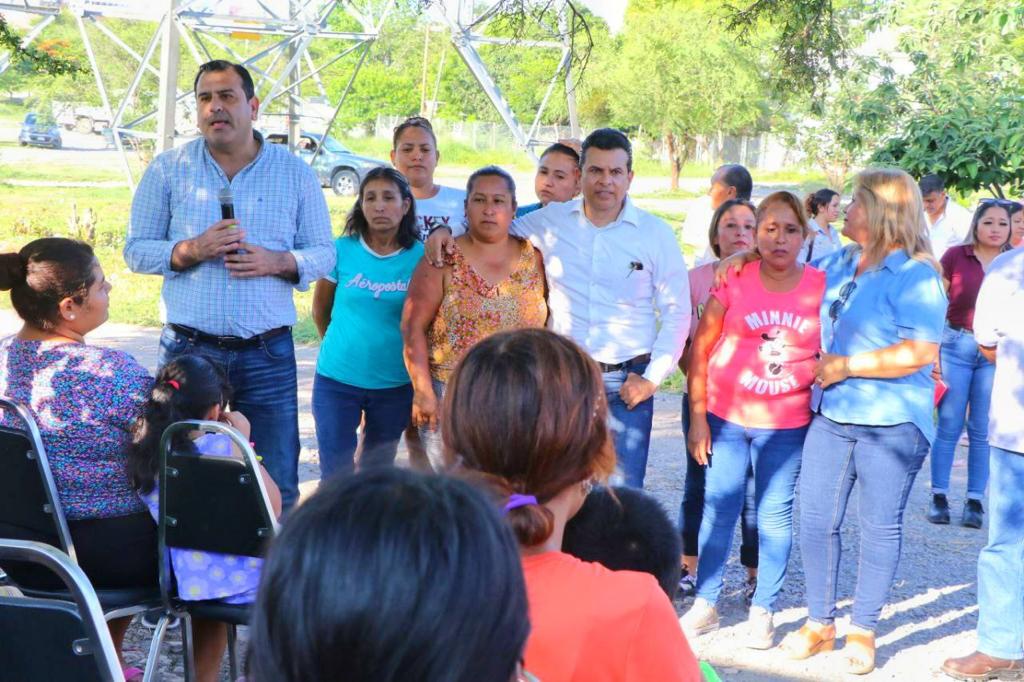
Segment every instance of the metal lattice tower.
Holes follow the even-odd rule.
[[[328,99],[320,74],[350,54],[356,53],[356,61],[324,131],[328,134],[374,42],[381,34],[394,2],[385,2],[375,15],[346,0],[235,0],[236,5],[244,5],[244,13],[225,0],[0,0],[0,11],[44,15],[25,35],[23,47],[38,39],[62,10],[73,14],[102,105],[107,112],[129,184],[135,186],[121,135],[155,139],[157,152],[171,148],[178,136],[175,126],[183,103],[194,107],[193,92],[177,89],[182,43],[198,64],[222,57],[245,65],[252,72],[264,112],[276,100],[286,99],[290,146],[294,147],[300,132],[300,111],[309,104],[301,95],[299,86],[311,79],[324,100]],[[571,70],[572,50],[567,32],[568,0],[560,0],[553,10],[558,25],[549,27],[552,40],[517,40],[487,36],[482,31],[503,7],[499,0],[481,11],[474,11],[471,0],[460,0],[455,8],[446,8],[443,2],[429,5],[427,18],[449,30],[451,43],[501,117],[519,147],[534,157],[534,147],[551,142],[536,139],[541,117],[559,81],[564,79],[573,134],[579,135]],[[530,127],[524,129],[476,48],[485,43],[515,48],[558,50],[561,56]],[[137,64],[130,86],[119,100],[114,100],[95,54],[86,24],[100,32]],[[141,54],[126,43],[106,21],[111,19],[156,23],[156,28]],[[141,91],[146,73],[158,77],[157,108],[125,121],[130,101]],[[246,56],[224,38],[231,36],[271,38],[272,43]],[[339,44],[338,52],[315,65],[309,46],[324,39]],[[332,31],[328,24],[335,12],[345,12],[363,29],[357,32]],[[137,126],[155,117],[157,133],[143,131]],[[0,75],[9,65],[9,56],[0,56]],[[161,54],[153,65],[157,46]]]

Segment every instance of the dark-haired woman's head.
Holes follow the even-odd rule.
[[[529,631],[526,594],[516,543],[487,498],[466,483],[450,477],[426,475],[395,468],[381,468],[330,481],[290,515],[267,556],[251,627],[250,665],[253,680],[283,682],[403,682],[414,679],[435,682],[511,681]]]
[[[966,241],[975,246],[1004,249],[1010,248],[1012,234],[1010,209],[1015,202],[1001,199],[984,199],[979,204],[972,217],[969,235]]]
[[[468,231],[476,238],[486,241],[494,241],[506,238],[517,208],[515,181],[508,172],[496,166],[487,166],[472,173],[467,182],[465,210]]]
[[[106,280],[102,269],[89,245],[75,240],[54,237],[33,240],[17,253],[0,254],[0,290],[10,290],[12,303],[18,314],[27,325],[41,331],[81,337],[107,321],[109,303],[108,296],[111,286]]]
[[[757,244],[763,265],[779,270],[787,270],[795,265],[801,248],[809,231],[803,205],[793,193],[784,190],[771,193],[758,204],[756,212],[757,224]]]
[[[172,359],[158,371],[154,384],[139,416],[134,423],[128,460],[129,474],[135,487],[146,494],[153,489],[159,461],[159,443],[164,430],[174,422],[192,419],[218,420],[231,397],[231,388],[226,375],[219,364],[201,355],[189,354]],[[186,438],[182,433],[178,448],[186,445]]]
[[[345,233],[351,236],[358,236],[366,239],[371,233],[380,235],[394,233],[396,241],[401,248],[408,249],[417,241],[418,235],[416,224],[415,202],[408,182],[403,175],[393,168],[377,167],[368,172],[360,186],[357,199],[347,218]]]
[[[495,334],[472,347],[458,363],[447,385],[442,430],[447,458],[471,476],[485,481],[503,506],[513,494],[535,497],[538,504],[528,504],[509,510],[506,517],[524,548],[545,543],[554,531],[555,516],[544,505],[564,493],[588,489],[590,480],[605,480],[615,467],[615,456],[607,421],[607,411],[600,371],[595,363],[573,341],[547,330],[529,329]],[[578,508],[585,496],[581,494],[576,502]]]
[[[807,216],[814,219],[821,224],[827,224],[836,220],[839,216],[841,199],[839,193],[828,188],[823,188],[805,196],[804,205]]]
[[[437,146],[437,140],[429,120],[422,117],[415,116],[405,120],[394,129],[391,157],[392,165],[405,176],[413,187],[428,189],[433,186],[433,175],[439,160],[439,152]]]
[[[709,230],[709,244],[714,254],[720,258],[727,258],[740,251],[754,248],[756,228],[755,207],[751,202],[741,199],[727,199],[714,212]]]
[[[541,204],[546,205],[552,202],[565,202],[571,200],[580,192],[580,177],[579,156],[575,149],[565,144],[555,143],[548,147],[541,156],[535,178],[535,193]]]

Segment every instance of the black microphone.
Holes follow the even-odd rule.
[[[233,195],[229,186],[225,186],[218,191],[218,198],[221,210],[222,220],[230,219],[234,219]]]
[[[230,186],[223,186],[218,193],[218,200],[220,205],[222,220],[233,219],[235,218],[232,192]],[[246,253],[245,249],[238,249],[228,252],[229,255],[242,254]]]

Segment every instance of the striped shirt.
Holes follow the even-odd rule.
[[[133,199],[124,259],[133,272],[164,275],[159,312],[163,322],[185,325],[210,334],[249,337],[297,322],[292,289],[306,290],[312,282],[330,272],[336,262],[329,214],[318,180],[311,169],[283,147],[265,143],[260,133],[253,131],[261,146],[256,158],[229,181],[201,138],[158,155],[146,170]],[[233,278],[220,258],[208,260],[181,271],[171,269],[171,254],[177,242],[197,237],[222,218],[217,192],[224,186],[231,186],[235,215],[246,234],[245,241],[272,250],[290,252],[295,258],[299,278],[296,284],[279,277]]]

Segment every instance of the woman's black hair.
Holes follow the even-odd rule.
[[[13,306],[22,320],[32,327],[45,331],[54,329],[58,320],[60,300],[70,298],[80,305],[86,299],[89,289],[95,281],[94,268],[97,262],[92,247],[83,242],[66,238],[50,237],[35,240],[26,245],[17,253],[0,254],[0,290],[10,290]]]
[[[516,184],[511,174],[499,167],[494,165],[490,165],[481,168],[473,172],[468,178],[466,187],[467,201],[468,203],[468,196],[472,194],[475,183],[480,177],[499,177],[505,181],[507,188],[511,195],[513,208],[516,206]]]
[[[725,213],[736,206],[743,206],[747,208],[756,216],[756,208],[751,201],[745,199],[733,198],[725,201],[715,210],[709,228],[709,244],[712,251],[717,258],[721,256],[720,246],[717,241],[720,222]]]
[[[252,619],[249,663],[252,680],[282,682],[404,682],[409,681],[458,682],[506,681],[512,678],[529,632],[526,593],[516,542],[491,503],[468,484],[457,479],[387,467],[325,482],[316,494],[292,512],[269,550]]]
[[[571,147],[563,143],[555,142],[544,150],[540,157],[542,159],[549,154],[556,153],[562,154],[572,159],[577,166],[579,165],[580,161],[579,153]]]
[[[174,422],[190,419],[203,419],[211,407],[218,405],[224,407],[231,398],[231,388],[225,373],[219,364],[201,355],[190,354],[177,357],[162,367],[158,372],[150,394],[132,428],[132,439],[128,455],[128,471],[134,487],[143,493],[152,492],[159,464],[159,443],[164,430]],[[174,447],[182,450],[191,446],[188,439],[183,432]]]
[[[816,216],[822,208],[827,207],[834,197],[839,196],[839,193],[829,188],[823,188],[807,195],[804,200],[804,206],[807,217],[811,218]]]
[[[369,228],[362,206],[364,190],[369,182],[375,180],[383,180],[393,183],[397,188],[402,199],[408,199],[410,203],[409,208],[403,216],[396,235],[397,242],[402,249],[410,249],[418,239],[418,232],[416,224],[416,210],[415,201],[408,182],[400,172],[390,167],[377,167],[367,173],[360,185],[356,201],[346,219],[345,234],[351,236],[360,236],[365,238]]]

